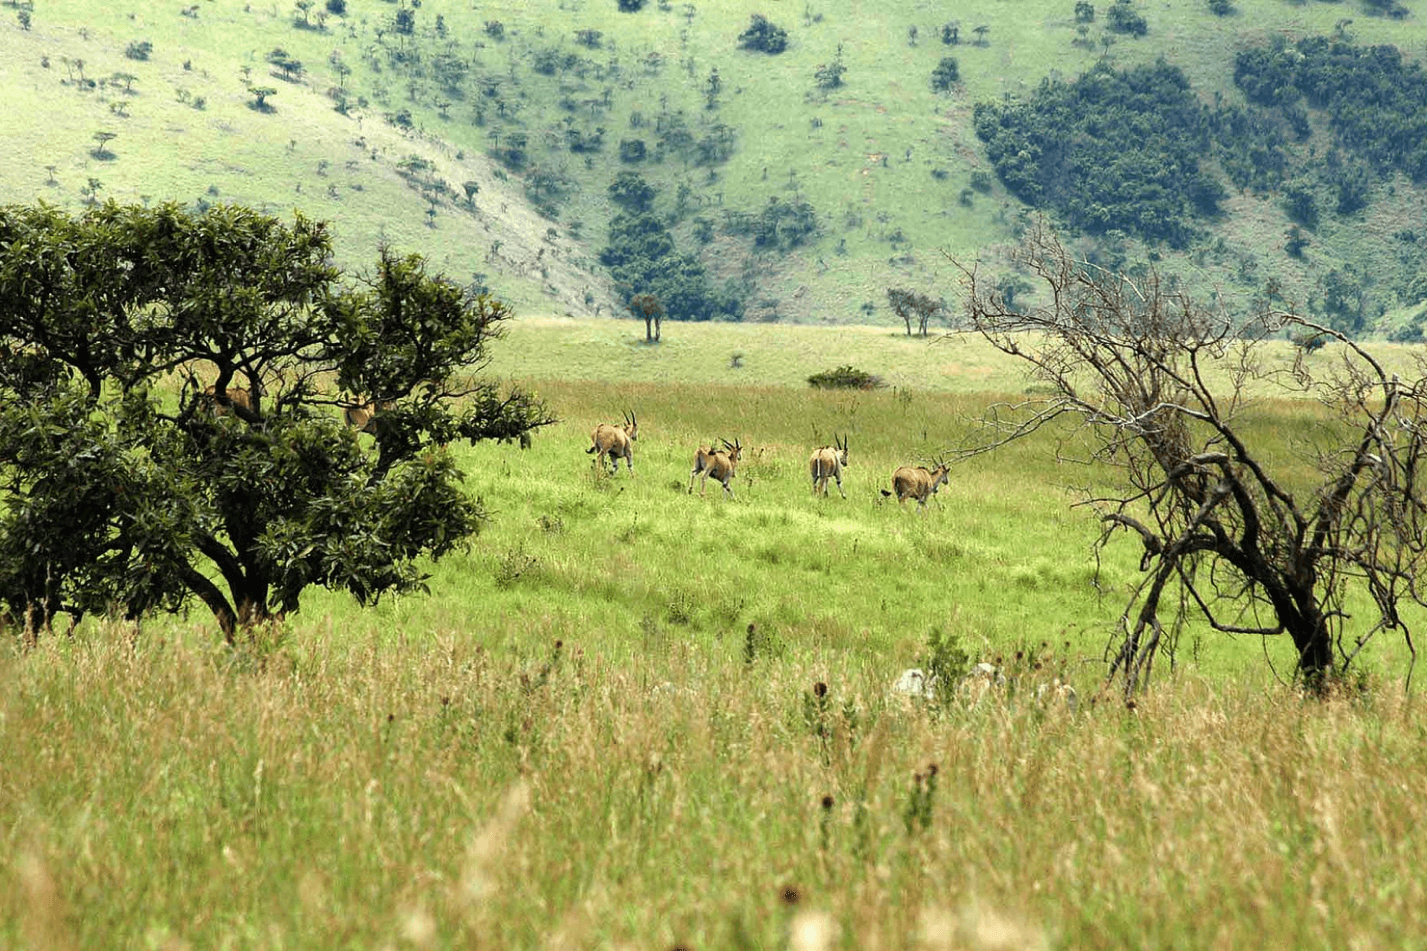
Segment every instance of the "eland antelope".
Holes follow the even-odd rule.
[[[881,489],[882,495],[888,498],[895,493],[900,504],[904,504],[907,498],[915,498],[920,508],[925,511],[928,499],[937,492],[938,487],[947,482],[951,465],[938,459],[936,468],[902,466],[895,471],[892,482],[894,490]]]
[[[232,412],[234,407],[253,413],[253,402],[249,390],[241,387],[231,386],[226,388],[223,395],[219,395],[215,384],[207,386],[203,392],[204,401],[214,416],[225,416]]]
[[[632,474],[632,442],[637,439],[637,418],[631,410],[624,413],[624,425],[620,427],[605,423],[599,424],[591,434],[592,446],[586,450],[587,454],[596,454],[593,464],[597,466],[607,458],[610,465],[612,474],[617,472],[619,460],[624,459],[628,471]]]
[[[816,449],[810,459],[809,466],[815,494],[819,492],[825,497],[828,493],[827,483],[830,478],[835,480],[840,493],[845,500],[846,496],[841,483],[842,470],[849,465],[847,441],[845,437],[839,441],[835,434],[833,446],[826,446]]]
[[[343,406],[343,419],[347,426],[356,430],[360,433],[365,433],[376,436],[379,428],[378,414],[393,408],[396,402],[389,400],[342,404]]]
[[[688,491],[691,495],[695,477],[702,473],[703,477],[700,494],[702,498],[706,489],[707,479],[711,476],[721,484],[730,498],[734,498],[730,483],[735,474],[736,467],[741,458],[742,447],[741,440],[737,439],[731,444],[726,440],[722,440],[723,449],[701,448],[697,450],[690,478]]]

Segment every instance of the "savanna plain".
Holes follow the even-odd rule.
[[[1095,558],[1093,516],[1072,505],[1098,474],[1056,462],[1061,431],[960,463],[925,515],[881,500],[892,470],[973,442],[986,405],[1026,393],[1027,380],[970,338],[920,341],[873,329],[667,325],[663,345],[643,345],[642,324],[519,318],[487,370],[538,389],[562,422],[539,432],[531,449],[489,444],[455,451],[491,518],[470,551],[430,565],[430,593],[360,609],[345,597],[311,597],[284,627],[225,646],[206,615],[135,627],[91,622],[26,649],[13,637],[0,644],[0,945],[12,947],[943,948],[1130,947],[1413,947],[1427,936],[1427,881],[1419,868],[1427,817],[1427,757],[1418,691],[1404,689],[1402,649],[1381,641],[1352,691],[1309,700],[1288,681],[1288,646],[1187,628],[1133,705],[1104,683],[1106,645],[1138,569],[1137,552],[1117,543]],[[915,701],[891,689],[904,668],[954,664],[958,650],[1007,673],[1005,686]],[[1258,403],[1255,428],[1287,464],[1330,423],[1311,404]],[[687,489],[695,445],[724,437],[744,444],[732,498]],[[592,425],[638,414],[633,473],[600,474],[585,453]],[[847,498],[813,496],[806,459],[836,435],[848,440]],[[805,376],[844,361],[881,374],[891,386],[871,392],[810,390]],[[1074,686],[1079,703],[1037,702],[1035,688],[1058,679]]]

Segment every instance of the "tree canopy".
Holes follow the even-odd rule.
[[[1013,193],[1030,205],[1055,210],[1067,224],[1095,235],[1117,230],[1184,248],[1196,234],[1195,217],[1215,214],[1225,193],[1219,181],[1199,163],[1210,147],[1208,115],[1180,69],[1164,62],[1118,71],[1103,61],[1072,82],[1047,79],[1028,100],[976,104],[974,126],[999,177]]]
[[[216,205],[199,213],[171,204],[151,209],[108,203],[75,218],[46,205],[0,207],[0,603],[9,622],[39,629],[59,615],[118,614],[130,619],[204,603],[230,641],[242,626],[298,611],[303,590],[313,585],[348,591],[363,603],[424,587],[418,557],[440,558],[477,532],[484,513],[460,488],[461,475],[445,446],[455,440],[515,439],[553,421],[537,398],[473,377],[510,311],[502,302],[427,273],[424,260],[383,249],[372,272],[349,277],[333,266],[327,226],[299,215],[290,225],[240,206]],[[345,429],[338,410],[353,401],[377,401],[385,420],[371,439]]]

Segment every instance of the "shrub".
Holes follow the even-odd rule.
[[[826,371],[808,376],[808,383],[814,388],[834,388],[869,390],[883,388],[888,384],[879,376],[847,365],[843,365],[833,370]]]
[[[788,38],[786,30],[777,26],[760,14],[752,14],[749,29],[739,35],[739,46],[745,49],[759,51],[774,55],[781,53],[787,48]]]
[[[945,91],[959,81],[959,68],[956,59],[952,57],[944,57],[931,74],[931,85],[934,90]]]

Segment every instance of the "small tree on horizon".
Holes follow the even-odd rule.
[[[929,320],[943,309],[942,302],[909,289],[889,288],[886,291],[890,307],[905,322],[907,335],[912,336],[912,322],[916,320],[919,334],[924,337],[928,334]]]
[[[632,314],[638,318],[643,319],[646,325],[646,343],[659,343],[661,338],[662,321],[665,311],[662,303],[656,295],[648,293],[643,293],[632,296],[628,306]]]

